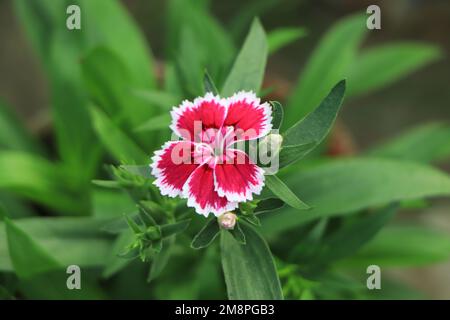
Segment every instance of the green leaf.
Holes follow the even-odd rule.
[[[327,94],[335,83],[347,77],[349,67],[354,61],[358,49],[367,31],[366,22],[367,16],[359,14],[347,17],[336,24],[325,34],[311,56],[311,57],[300,76],[286,107],[286,120],[284,124],[285,128],[292,126],[296,121],[311,112]]]
[[[141,234],[143,232],[140,227],[135,221],[132,217],[131,219],[128,215],[125,215],[125,218],[128,225],[135,235],[136,234]]]
[[[146,228],[151,227],[157,226],[157,223],[151,213],[146,210],[147,209],[142,206],[140,206],[140,209],[138,214],[140,219],[144,224]]]
[[[275,101],[271,101],[270,103],[272,107],[272,129],[280,129],[281,125],[282,126],[284,115],[284,111],[282,106],[279,102]]]
[[[218,91],[216,87],[207,70],[205,70],[204,77],[204,89],[205,93],[211,92],[212,94],[217,95],[218,95]]]
[[[409,130],[395,138],[368,151],[368,155],[378,157],[398,159],[408,160],[427,163],[428,162],[443,160],[450,157],[450,126],[442,123],[428,123]]]
[[[281,300],[283,297],[279,279],[277,274],[272,255],[266,242],[253,228],[243,223],[242,228],[246,236],[246,245],[242,245],[236,241],[230,233],[225,231],[221,231],[221,248],[222,264],[229,300]]]
[[[154,178],[151,173],[151,170],[149,165],[122,165],[121,164],[120,169],[123,169],[129,173],[133,174],[134,175],[142,177],[146,179],[152,179]]]
[[[397,225],[385,228],[380,232],[374,240],[362,248],[359,252],[340,263],[341,266],[358,268],[362,267],[366,268],[369,265],[376,264],[381,267],[408,266],[421,266],[433,263],[448,261],[450,258],[450,238],[448,235],[433,229],[419,226],[405,225]]]
[[[85,36],[87,32],[67,32],[67,28],[61,28],[65,23],[66,16],[65,11],[70,2],[62,1],[56,2],[49,0],[21,0],[13,2],[20,22],[24,25],[25,30],[41,59],[48,78],[48,82],[51,89],[51,102],[53,118],[53,122],[59,154],[70,172],[73,174],[73,179],[83,188],[89,184],[99,157],[99,146],[95,142],[95,136],[89,121],[89,115],[87,111],[87,102],[82,85],[79,60],[86,43]],[[89,17],[87,10],[82,12],[84,17]],[[85,30],[97,29],[93,27]]]
[[[69,214],[87,215],[90,211],[90,206],[89,199],[74,188],[74,182],[67,177],[59,166],[46,161],[44,158],[25,153],[12,151],[0,152],[0,166],[4,169],[0,173],[0,187],[12,191],[21,196],[41,203],[51,208],[58,210],[60,214]]]
[[[121,185],[118,181],[110,180],[93,180],[92,183],[97,186],[99,187],[113,189],[121,189],[122,186]]]
[[[52,104],[59,151],[64,161],[71,167],[67,170],[74,173],[74,178],[85,184],[89,184],[98,160],[99,147],[94,141],[94,133],[90,124],[87,108],[88,104],[82,83],[81,70],[79,60],[91,48],[100,45],[108,46],[118,55],[125,59],[134,76],[140,79],[139,86],[143,88],[151,86],[154,82],[149,54],[145,47],[143,39],[121,6],[117,1],[61,1],[57,4],[48,0],[19,1],[15,3],[15,8],[30,38],[44,63],[52,90]],[[78,4],[83,10],[83,32],[69,32],[60,26],[65,24],[66,15],[63,14],[69,4]],[[143,68],[149,72],[142,72]]]
[[[218,84],[222,83],[224,73],[229,66],[234,54],[235,49],[229,34],[212,15],[208,12],[207,7],[198,1],[172,0],[168,2],[167,12],[168,14],[166,21],[167,25],[167,51],[172,58],[177,56],[180,51],[181,39],[183,35],[183,30],[189,28],[196,41],[197,46],[194,53],[199,55],[202,59],[200,77],[204,76],[202,71],[206,68]],[[200,86],[202,83],[203,78],[200,78]]]
[[[106,293],[106,289],[102,288],[98,282],[98,278],[93,271],[82,269],[81,278],[82,279],[81,290],[68,290],[66,283],[69,276],[64,270],[59,270],[37,275],[30,279],[22,280],[20,282],[20,293],[23,299],[32,300],[104,300],[111,296]]]
[[[405,77],[416,70],[442,57],[442,52],[435,46],[422,43],[407,43],[398,43],[385,45],[366,50],[357,57],[349,72],[349,85],[348,92],[349,96],[355,96],[382,88],[400,79]]]
[[[13,294],[9,292],[9,290],[1,285],[0,286],[0,300],[13,300],[14,298]]]
[[[34,241],[28,234],[18,227],[12,221],[5,217],[4,221],[8,244],[8,248],[11,260],[15,273],[21,278],[30,278],[39,274],[44,273],[62,268],[62,265],[43,248]]]
[[[275,198],[268,198],[270,199],[266,199],[259,201],[257,206],[253,212],[257,215],[265,213],[282,208],[285,204],[285,202],[279,199]]]
[[[310,142],[308,143],[290,146],[286,146],[282,147],[279,153],[279,168],[281,169],[301,159],[305,156],[316,147],[319,145],[315,142]]]
[[[391,219],[394,215],[398,206],[394,204],[364,216],[343,226],[336,231],[326,236],[322,244],[324,248],[323,252],[319,254],[322,260],[330,260],[341,259],[342,257],[349,256],[356,252],[363,245],[371,240]]]
[[[122,216],[106,221],[105,225],[101,226],[101,231],[106,232],[112,234],[120,234],[127,230],[131,230],[127,222],[127,218],[124,218],[124,214],[122,212]],[[135,214],[130,214],[128,215],[130,219],[133,219],[135,223],[139,223],[139,218],[137,213],[133,213]]]
[[[101,106],[104,111],[114,120],[119,124],[134,127],[141,124],[143,120],[149,118],[155,113],[156,109],[151,107],[147,103],[140,99],[133,93],[132,88],[139,86],[139,82],[131,77],[131,73],[128,69],[124,61],[120,60],[120,57],[107,47],[96,47],[87,54],[82,60],[81,66],[84,82],[87,90],[96,105]]]
[[[323,237],[319,243],[314,247],[309,244],[304,244],[301,240],[291,252],[289,256],[289,261],[294,262],[300,265],[305,265],[312,269],[318,269],[322,266],[354,254],[359,249],[375,237],[378,232],[389,222],[395,213],[399,205],[390,205],[390,206],[361,215],[352,219],[348,219],[330,233]],[[311,247],[305,250],[305,245]],[[311,253],[305,256],[305,251]]]
[[[265,215],[262,228],[267,235],[273,235],[284,230],[305,224],[306,222],[321,218],[354,213],[362,209],[389,204],[393,202],[421,198],[425,198],[450,195],[450,179],[447,174],[428,166],[414,163],[384,159],[357,158],[338,160],[317,165],[299,172],[294,176],[286,177],[285,180],[289,187],[302,197],[312,208],[307,214],[299,215],[297,211],[289,208],[282,209],[275,215]]]
[[[268,53],[266,34],[258,19],[255,19],[246,38],[241,50],[238,55],[222,89],[222,95],[226,97],[232,95],[236,92],[242,90],[258,92],[262,84],[267,58],[267,51]]]
[[[140,125],[133,131],[137,132],[148,132],[160,130],[168,130],[170,125],[171,121],[170,113],[167,112],[157,116],[151,117],[151,118]]]
[[[193,239],[191,245],[192,248],[196,249],[200,249],[204,248],[208,246],[212,243],[219,233],[220,232],[220,228],[216,218],[211,218],[205,225],[197,234]]]
[[[84,267],[104,266],[107,257],[110,253],[113,239],[110,235],[106,234],[100,230],[107,220],[81,217],[59,217],[57,218],[25,218],[14,221],[14,225],[30,237],[34,242],[63,266],[68,266],[73,264]],[[4,223],[0,222],[0,271],[11,271],[13,270]]]
[[[124,268],[133,260],[120,257],[120,255],[123,251],[125,247],[132,243],[135,238],[133,232],[129,229],[121,233],[114,242],[114,243],[108,256],[105,261],[105,267],[102,272],[102,278],[109,278],[111,277]]]
[[[0,98],[0,150],[3,149],[32,152],[35,153],[40,153],[41,149],[39,145],[31,135],[22,124],[17,117]]]
[[[53,121],[55,128],[59,153],[67,166],[73,177],[80,185],[80,189],[87,189],[99,161],[99,146],[95,141],[95,134],[90,123],[87,98],[81,75],[80,58],[91,49],[98,46],[104,46],[110,48],[126,65],[136,83],[139,88],[153,88],[155,80],[150,52],[147,47],[143,36],[119,1],[113,0],[92,1],[88,0],[65,0],[56,2],[51,0],[20,0],[14,2],[15,9],[30,39],[41,59],[48,77],[51,90]],[[78,4],[82,10],[82,32],[70,32],[64,27],[66,22],[66,8],[72,4]]]
[[[229,230],[228,230],[235,240],[242,245],[245,245],[246,243],[246,238],[244,233],[241,228],[239,223],[237,222],[234,228]]]
[[[282,27],[284,28],[279,28],[272,31],[268,33],[267,38],[269,53],[272,54],[295,41],[307,35],[307,32],[305,28],[297,27]]]
[[[258,217],[254,214],[247,214],[249,215],[244,215],[240,217],[249,223],[255,226],[261,226],[261,223]]]
[[[186,94],[193,97],[199,96],[203,94],[203,72],[205,65],[205,55],[206,53],[201,50],[201,45],[198,38],[190,26],[186,26],[181,31],[180,46],[176,60],[177,73],[179,76],[180,83],[185,90]]]
[[[154,90],[134,89],[133,88],[132,92],[135,96],[161,109],[162,110],[170,110],[174,106],[178,105],[181,100],[180,98],[173,94],[168,92]]]
[[[187,219],[178,222],[164,225],[161,226],[161,230],[162,238],[164,239],[180,233],[186,230],[188,227],[191,221],[191,219]]]
[[[0,221],[3,221],[7,216],[6,211],[3,205],[0,202]]]
[[[283,135],[283,147],[280,152],[280,167],[283,167],[298,160],[318,145],[326,136],[330,130],[336,118],[341,106],[345,92],[346,84],[345,80],[341,80],[331,91],[315,110],[286,131]],[[308,150],[307,146],[308,144],[312,144]]]
[[[147,280],[147,282],[150,282],[157,278],[164,270],[168,263],[173,250],[173,248],[175,241],[175,237],[170,237],[163,240],[163,244],[162,249],[153,259]]]
[[[280,199],[293,208],[300,210],[310,209],[310,207],[299,199],[289,188],[289,187],[280,180],[277,176],[273,175],[268,175],[264,178],[266,178],[266,185],[273,193],[275,195]]]
[[[140,30],[126,8],[122,5],[120,1],[112,0],[100,0],[94,1],[86,0],[78,1],[68,1],[72,4],[79,2],[84,21],[83,33],[85,33],[91,47],[102,46],[110,48],[126,65],[131,74],[132,78],[140,88],[153,88],[156,84],[156,78],[154,70],[152,55],[144,35]],[[64,15],[63,19],[67,18]]]
[[[240,39],[243,37],[246,30],[251,23],[255,16],[262,16],[270,12],[270,10],[275,8],[280,5],[280,0],[266,0],[264,1],[245,1],[240,3],[239,8],[234,14],[231,18],[230,22],[228,23],[227,30],[233,35],[235,39]],[[283,3],[283,8],[284,10],[289,3]]]
[[[102,188],[94,188],[93,193],[93,205],[92,203],[93,211],[93,216],[99,218],[115,218],[120,217],[122,218],[124,213],[136,211],[136,206],[134,202],[126,193],[121,190],[108,189]]]
[[[93,106],[92,105],[91,112],[92,119],[96,131],[99,138],[109,151],[117,159],[128,164],[134,164],[138,163],[142,164],[148,162],[148,158],[141,148],[137,145],[110,119],[101,111]]]

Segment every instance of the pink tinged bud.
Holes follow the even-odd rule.
[[[227,212],[218,217],[218,221],[221,228],[225,229],[230,230],[234,229],[235,225],[236,225],[237,217],[234,213],[230,212]]]

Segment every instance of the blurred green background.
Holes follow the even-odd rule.
[[[248,10],[249,15],[258,14],[267,31],[284,26],[301,26],[307,28],[309,35],[282,49],[270,58],[266,75],[266,83],[277,87],[277,94],[282,97],[289,91],[324,31],[340,18],[356,11],[362,12],[371,4],[379,4],[382,12],[382,29],[371,31],[363,45],[367,47],[397,40],[423,41],[439,46],[445,55],[438,61],[428,65],[411,75],[383,89],[348,102],[340,115],[340,133],[346,140],[345,153],[356,153],[399,134],[404,131],[424,122],[450,120],[450,62],[448,55],[450,48],[450,2],[446,0],[391,0],[381,1],[349,0],[345,1],[333,0],[296,1],[292,0],[248,1],[231,0],[227,1],[212,1],[212,12],[226,26],[234,26],[230,30],[239,40],[245,36],[251,19],[237,23],[233,20],[237,11]],[[0,96],[8,102],[37,136],[48,137],[50,132],[49,93],[43,69],[26,38],[12,7],[13,0],[0,0]],[[164,13],[166,2],[162,0],[122,0],[151,45],[154,56],[159,60],[161,67],[164,63],[166,23]],[[429,267],[397,271],[391,271],[395,276],[405,280],[412,286],[426,293],[432,298],[450,299],[450,262]],[[450,233],[450,201],[440,200],[420,215],[402,215],[398,219],[415,219],[426,225],[433,226]],[[441,168],[450,173],[450,163],[442,163]]]

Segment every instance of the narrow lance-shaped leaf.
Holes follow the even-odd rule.
[[[378,157],[400,159],[427,163],[428,162],[443,160],[450,157],[450,126],[443,123],[428,123],[411,129],[397,137],[391,139],[387,142],[375,147],[368,151],[368,155]]]
[[[163,240],[162,248],[160,252],[153,258],[147,280],[147,282],[151,282],[161,274],[169,261],[173,248],[175,241],[175,237],[173,236]]]
[[[166,20],[167,24],[167,51],[172,57],[179,53],[182,33],[183,30],[189,27],[193,36],[196,41],[197,46],[194,53],[199,54],[203,59],[200,71],[201,73],[205,67],[219,84],[224,76],[224,69],[228,67],[233,57],[235,49],[229,34],[212,15],[208,12],[207,8],[202,1],[172,0],[168,2],[167,11],[168,15]],[[200,90],[201,84],[202,79],[200,77]]]
[[[301,264],[307,264],[314,268],[333,262],[338,259],[344,258],[353,254],[364,245],[370,241],[390,220],[396,212],[398,205],[394,204],[361,216],[349,221],[343,221],[342,225],[332,232],[326,235],[313,250],[314,255],[306,257],[307,261],[301,259],[304,248],[300,242],[290,254],[289,260]]]
[[[91,112],[94,126],[100,139],[108,149],[118,160],[123,161],[129,164],[144,163],[148,161],[147,156],[137,144],[129,137],[110,119],[101,111],[93,106],[92,105]]]
[[[120,255],[128,245],[134,241],[135,237],[133,232],[129,228],[119,235],[114,242],[107,258],[105,261],[105,268],[103,269],[102,276],[104,278],[109,278],[127,266],[132,260],[120,256]]]
[[[261,214],[265,213],[278,209],[282,208],[285,204],[285,202],[279,199],[275,198],[268,198],[270,199],[265,199],[260,201],[254,211],[254,214],[258,215]]]
[[[247,244],[246,243],[246,238],[244,233],[243,230],[242,230],[239,222],[237,222],[234,228],[230,230],[228,230],[237,242],[243,245]]]
[[[15,8],[30,38],[41,58],[48,74],[52,89],[52,104],[58,145],[61,156],[76,178],[85,185],[89,183],[99,158],[99,145],[94,141],[95,135],[90,123],[88,110],[88,102],[83,88],[79,59],[91,48],[101,45],[109,48],[122,59],[132,74],[133,86],[150,89],[155,83],[150,51],[147,47],[144,38],[120,2],[115,0],[92,1],[78,0],[71,1],[31,0],[23,1],[19,0],[14,2]],[[59,27],[65,25],[65,11],[69,4],[78,4],[82,10],[82,16],[83,32],[67,32],[66,28]]]
[[[409,43],[398,43],[379,46],[361,53],[356,59],[352,65],[348,75],[349,83],[348,96],[357,96],[386,86],[404,77],[418,69],[442,57],[442,52],[435,46],[422,43]]]
[[[161,226],[161,230],[162,238],[164,239],[180,233],[186,230],[188,227],[190,223],[191,219],[187,219],[178,222],[164,225]]]
[[[279,102],[275,101],[271,101],[270,103],[272,107],[272,129],[280,129],[280,128],[282,125],[284,117],[284,111],[282,106]]]
[[[120,168],[134,175],[136,175],[142,177],[146,179],[151,179],[155,178],[151,175],[151,170],[149,165],[121,165]]]
[[[8,106],[0,98],[0,149],[17,150],[30,152],[37,153],[41,152],[41,148],[37,141],[36,142],[30,133],[29,133],[19,120],[18,118]]]
[[[164,113],[162,114],[157,116],[151,117],[151,118],[140,125],[133,131],[137,132],[148,132],[160,130],[167,130],[169,127],[171,120],[170,113]]]
[[[154,70],[152,53],[143,33],[138,27],[136,23],[130,15],[125,7],[120,1],[100,0],[95,1],[83,0],[79,2],[82,9],[82,16],[85,12],[84,19],[88,30],[87,35],[94,45],[104,45],[110,48],[119,56],[131,73],[134,83],[140,87],[149,89],[155,87],[156,83],[156,78]]]
[[[125,215],[125,218],[128,225],[135,234],[139,234],[143,232],[142,231],[140,227],[135,221],[132,217],[131,219],[128,215]]]
[[[108,221],[104,219],[100,219],[80,217],[62,217],[52,218],[50,217],[45,219],[39,218],[26,218],[14,220],[15,226],[24,232],[41,248],[64,266],[75,264],[81,267],[103,267],[107,257],[111,250],[113,238],[105,232],[101,231],[101,227]],[[4,223],[0,221],[0,271],[13,271],[5,228]]]
[[[222,264],[229,300],[282,300],[283,296],[279,280],[272,255],[266,242],[253,228],[243,222],[241,226],[246,236],[246,244],[243,245],[237,242],[229,232],[221,231],[221,248]]]
[[[177,52],[176,63],[176,69],[179,81],[184,91],[184,95],[193,97],[200,96],[203,92],[203,69],[205,66],[205,52],[200,50],[201,46],[200,40],[193,31],[192,26],[186,25],[181,30],[180,35],[181,35],[179,48]]]
[[[305,210],[311,208],[299,199],[277,176],[273,175],[266,175],[266,184],[269,189],[278,197],[287,204],[292,207],[299,210]]]
[[[276,29],[268,33],[267,37],[269,52],[269,54],[272,54],[295,41],[307,35],[307,32],[305,28],[297,27],[286,27],[282,28]]]
[[[437,230],[421,226],[407,225],[395,225],[384,228],[374,239],[355,254],[339,263],[340,266],[345,267],[365,268],[370,264],[376,264],[385,267],[418,266],[447,261],[450,257],[450,237],[446,234]]]
[[[62,265],[39,245],[27,234],[13,223],[12,221],[7,218],[4,219],[7,237],[9,251],[14,270],[20,278],[30,278],[36,275],[44,273],[62,268]]]
[[[367,16],[358,14],[346,18],[340,21],[331,28],[322,39],[312,54],[293,91],[292,95],[289,99],[286,111],[286,120],[284,124],[285,128],[292,126],[296,121],[311,112],[320,102],[326,95],[335,83],[348,76],[348,70],[350,66],[354,61],[358,49],[367,31],[366,22]]]
[[[279,169],[283,168],[299,160],[302,158],[315,148],[318,144],[314,142],[309,142],[311,143],[299,144],[300,145],[286,146],[282,147],[279,153]]]
[[[268,52],[266,35],[258,19],[255,19],[252,24],[250,31],[246,38],[241,50],[238,55],[222,89],[222,96],[231,96],[236,92],[242,90],[258,92],[262,84],[267,58],[267,52]]]
[[[211,92],[212,93],[215,95],[219,94],[215,84],[214,83],[207,70],[205,70],[204,77],[204,87],[205,93]]]
[[[57,210],[61,214],[69,213],[81,215],[85,215],[89,213],[89,202],[83,195],[75,193],[71,186],[71,182],[58,165],[53,164],[38,156],[22,152],[10,151],[5,151],[0,153],[0,166],[4,169],[0,173],[0,188],[8,190],[13,190],[17,194],[40,203]]]
[[[199,249],[204,248],[208,246],[212,243],[219,233],[220,232],[220,228],[218,222],[216,218],[211,218],[205,225],[198,233],[194,238],[191,244],[191,247],[195,249]]]
[[[116,126],[129,134],[133,134],[133,139],[137,141],[144,146],[150,147],[153,142],[159,142],[155,136],[140,136],[128,129],[137,127],[141,125],[143,121],[152,117],[155,113],[156,109],[135,95],[132,89],[138,86],[139,82],[134,79],[131,72],[124,61],[113,51],[107,47],[97,47],[92,50],[82,59],[81,68],[85,87],[90,97],[99,108],[114,122]]]
[[[344,159],[321,164],[299,172],[294,176],[284,177],[286,182],[297,194],[301,195],[305,202],[312,206],[311,210],[306,214],[299,215],[297,211],[287,207],[281,210],[275,215],[267,215],[262,222],[262,227],[266,235],[273,235],[285,230],[291,229],[317,219],[331,216],[352,214],[366,208],[388,204],[392,202],[415,199],[450,195],[450,179],[447,174],[426,165],[402,161],[385,159],[355,158],[357,159]]]
[[[90,124],[87,108],[87,100],[83,91],[79,60],[85,40],[86,32],[69,32],[64,28],[57,27],[64,24],[66,5],[61,1],[57,2],[46,0],[33,0],[27,1],[19,0],[13,2],[19,18],[42,61],[51,89],[51,102],[53,118],[53,124],[59,155],[67,167],[73,174],[74,182],[79,183],[81,190],[89,183],[98,160],[99,147],[95,140],[95,135]],[[90,15],[85,12],[85,17]]]
[[[132,94],[146,102],[159,108],[162,110],[170,110],[172,107],[177,105],[181,100],[180,98],[168,89],[167,91],[148,90],[137,88],[131,90]]]
[[[326,136],[330,130],[336,118],[342,103],[345,92],[346,84],[344,79],[337,84],[315,110],[286,131],[283,135],[283,147],[280,152],[280,168],[296,161],[304,156],[318,145]]]

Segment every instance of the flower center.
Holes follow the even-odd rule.
[[[195,156],[198,160],[202,160],[202,163],[206,161],[212,167],[217,163],[225,163],[229,157],[227,149],[234,141],[235,137],[233,127],[224,127],[220,129],[212,128],[205,130],[199,135],[200,139],[200,143],[198,143],[195,152]]]

